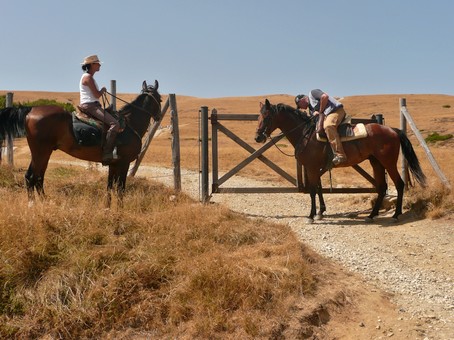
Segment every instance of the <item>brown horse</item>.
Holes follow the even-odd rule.
[[[31,153],[31,162],[25,175],[26,185],[30,202],[34,200],[34,189],[39,195],[44,197],[44,177],[50,157],[53,151],[58,149],[70,155],[83,160],[95,162],[101,162],[102,154],[102,132],[98,129],[75,119],[72,113],[66,111],[59,106],[36,106],[30,107],[8,108],[0,111],[0,140],[9,135],[20,137],[25,133]],[[135,160],[141,150],[142,140],[152,118],[156,121],[160,119],[161,113],[161,97],[158,91],[159,84],[156,80],[154,86],[148,85],[144,80],[141,93],[134,101],[123,106],[118,113],[125,118],[126,128],[117,138],[117,152],[119,159],[109,165],[107,189],[108,189],[107,203],[110,207],[112,187],[116,184],[120,205],[125,189],[127,173],[130,163]]]
[[[385,176],[385,170],[389,174],[397,190],[398,195],[393,219],[397,220],[398,216],[402,214],[402,206],[404,187],[404,183],[397,169],[397,164],[400,148],[401,148],[410,170],[420,185],[425,186],[426,178],[419,164],[417,157],[409,140],[401,130],[374,123],[365,125],[368,134],[366,138],[349,141],[343,144],[348,159],[347,163],[342,163],[339,167],[346,167],[358,164],[368,159],[373,169],[375,184],[378,196],[373,208],[366,221],[371,222],[378,213],[387,189],[387,184]],[[295,157],[305,168],[307,172],[307,183],[311,199],[311,210],[307,221],[312,223],[316,210],[315,196],[319,185],[320,178],[327,170],[327,166],[332,155],[327,144],[317,141],[316,137],[314,120],[301,113],[290,106],[283,104],[273,105],[266,99],[265,104],[261,104],[255,140],[262,143],[275,129],[280,129],[295,148]]]

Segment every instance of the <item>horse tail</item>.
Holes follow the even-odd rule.
[[[32,107],[11,107],[0,110],[0,140],[4,140],[8,136],[17,137],[21,137],[25,136],[25,119],[28,113],[31,111]]]
[[[426,186],[426,177],[421,168],[419,161],[411,143],[404,132],[400,129],[394,128],[393,130],[399,135],[402,152],[408,164],[408,166],[411,172],[416,179],[419,184],[424,187]]]

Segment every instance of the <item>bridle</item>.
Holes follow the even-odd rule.
[[[295,151],[293,155],[288,154],[281,150],[274,140],[271,136],[267,136],[265,132],[270,127],[272,122],[278,111],[278,105],[270,105],[270,109],[267,109],[266,112],[260,114],[263,116],[262,123],[262,127],[257,130],[257,134],[263,135],[267,138],[269,138],[273,141],[273,145],[283,154],[289,157],[296,157],[298,153],[302,152],[307,145],[307,142],[310,138],[315,130],[315,124],[310,124],[315,118],[313,117],[309,118],[309,122],[303,122],[299,124],[289,131],[287,134],[290,134],[304,125],[309,127],[305,129],[303,127],[303,132],[295,147]],[[265,117],[265,113],[267,114]]]
[[[152,86],[148,86],[146,90],[142,89],[141,94],[145,94],[152,98],[158,106],[159,110],[159,113],[161,113],[161,103],[155,98],[154,93],[156,92],[154,88]],[[127,104],[136,109],[148,114],[151,118],[151,113],[139,106],[135,105],[130,102],[126,101],[119,97],[107,91],[104,93],[107,94],[113,97],[122,102]],[[107,96],[105,99],[107,100]],[[154,116],[153,119],[155,119]]]

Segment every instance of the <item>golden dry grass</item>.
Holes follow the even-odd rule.
[[[173,192],[160,185],[138,178],[129,180],[124,210],[104,210],[103,203],[105,174],[68,167],[50,167],[48,174],[48,199],[28,209],[25,191],[21,183],[23,171],[0,167],[0,195],[9,203],[0,205],[0,337],[37,338],[44,336],[55,338],[85,338],[120,337],[127,333],[140,333],[152,337],[268,337],[289,321],[291,308],[305,295],[313,293],[316,286],[308,255],[291,231],[283,226],[246,219],[219,206],[202,206],[182,194],[173,199]]]
[[[312,293],[317,286],[312,265],[307,259],[311,257],[286,227],[248,220],[217,206],[202,207],[183,195],[171,200],[173,192],[159,185],[139,179],[129,180],[124,210],[103,210],[105,176],[98,173],[51,165],[46,177],[46,190],[50,199],[29,209],[22,179],[30,158],[26,140],[16,140],[15,169],[0,167],[0,193],[9,203],[0,206],[0,307],[1,311],[0,336],[32,338],[43,336],[68,338],[119,337],[141,333],[144,337],[266,337],[275,336],[288,320],[291,310],[304,293]],[[349,97],[342,99],[349,113],[356,117],[368,117],[374,113],[383,113],[387,125],[399,127],[399,97],[406,97],[409,110],[425,137],[433,131],[445,134],[454,132],[454,97],[438,95],[384,95]],[[219,113],[258,113],[259,102],[268,97],[272,103],[293,103],[293,96],[285,95],[209,99],[177,96],[180,130],[182,168],[199,169],[199,129],[198,112],[201,106],[217,109]],[[454,212],[454,198],[441,185],[413,134],[408,132],[429,180],[429,190],[413,190],[406,194],[406,206],[435,218]],[[143,163],[171,166],[170,133],[164,129],[153,141]],[[220,136],[220,169],[226,172],[249,154],[225,137]],[[449,140],[431,145],[431,152],[452,184],[454,178],[454,169],[451,165],[453,142]],[[77,93],[16,92],[14,101],[25,101],[43,98],[76,103]],[[333,185],[352,186],[367,184],[351,168],[333,171]],[[275,181],[280,179],[259,161],[241,170],[241,175]],[[224,124],[254,147],[255,123],[228,122]],[[289,172],[294,173],[295,161],[273,148],[266,155]],[[53,159],[73,160],[70,156],[55,151]],[[291,154],[294,149],[283,140],[280,147]],[[136,95],[119,95],[126,100],[132,100]],[[352,195],[351,202],[365,197]],[[170,124],[167,116],[162,125]]]

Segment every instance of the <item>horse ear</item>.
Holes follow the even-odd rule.
[[[265,102],[266,108],[269,109],[271,105],[268,99],[266,99]]]
[[[147,90],[147,84],[145,80],[144,79],[142,86],[142,90],[145,91]]]
[[[258,104],[260,105],[260,109],[265,105],[261,102]]]
[[[158,90],[159,84],[157,80],[155,80],[155,82],[154,89],[157,90]]]

